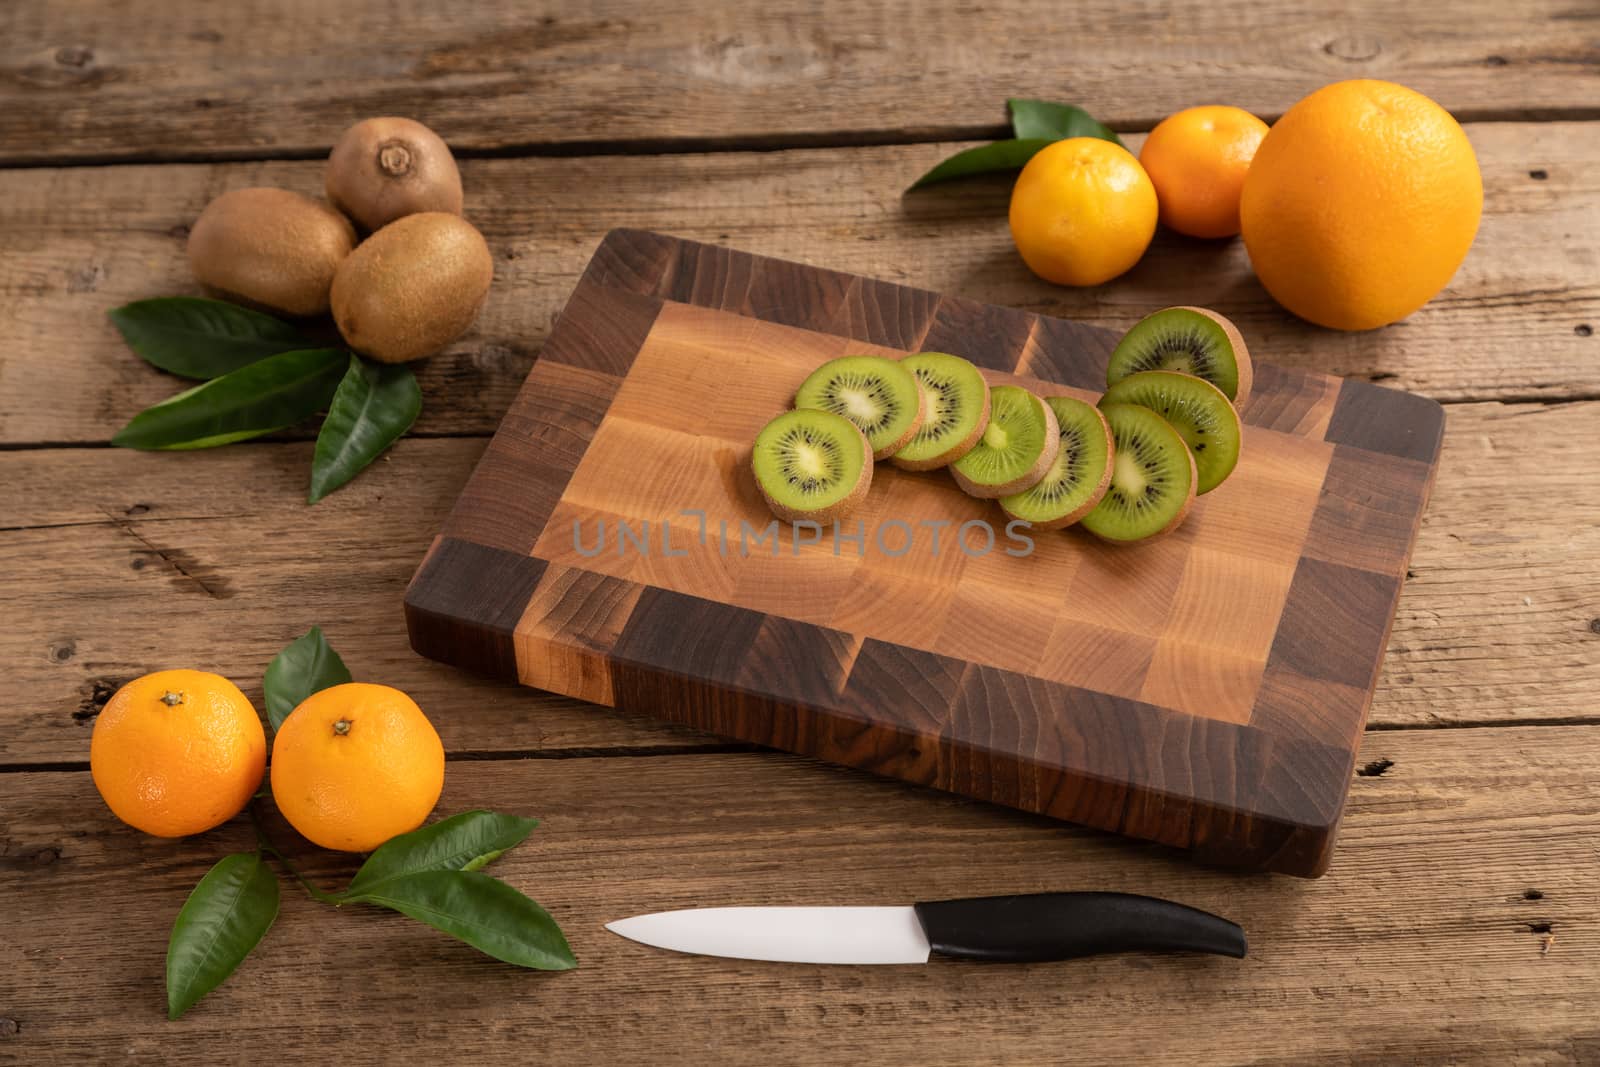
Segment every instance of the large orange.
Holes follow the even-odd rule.
[[[1459,124],[1439,105],[1415,91],[1385,81],[1355,80],[1328,85],[1298,102],[1273,126],[1256,153],[1244,183],[1241,204],[1242,234],[1255,271],[1268,292],[1291,312],[1319,325],[1348,330],[1370,329],[1399,320],[1421,307],[1450,281],[1474,239],[1482,209],[1482,182],[1474,152]]]
[[[1080,137],[1055,142],[1032,156],[1014,184],[1009,211],[1009,225],[1017,249],[1030,269],[1046,280],[1062,285],[1092,286],[1113,278],[1132,268],[1148,247],[1155,229],[1158,208],[1154,186],[1136,158],[1119,145],[1098,138]]]
[[[1242,186],[1253,157],[1269,128],[1262,120],[1244,110],[1230,106],[1213,105],[1188,108],[1167,117],[1151,131],[1138,157],[1158,193],[1160,223],[1184,235],[1205,238],[1231,237],[1240,231],[1239,204]]]
[[[215,674],[192,670],[168,670],[148,674],[127,683],[110,698],[96,719],[91,741],[91,771],[95,785],[116,817],[134,827],[159,837],[178,837],[202,832],[223,823],[243,809],[261,782],[266,758],[266,737],[256,710],[235,684]]]
[[[445,761],[441,740],[423,712],[405,693],[391,687],[365,683],[348,683],[317,692],[298,705],[281,724],[274,739],[271,769],[272,792],[278,808],[294,828],[311,841],[326,848],[348,851],[371,851],[392,837],[419,827],[436,804],[442,789]]]

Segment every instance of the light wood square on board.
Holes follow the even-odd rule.
[[[1294,574],[1294,566],[1195,547],[1190,552],[1173,602],[1165,636],[1264,662],[1272,643]]]
[[[1180,531],[1157,540],[1127,545],[1114,545],[1084,537],[1082,557],[1062,606],[1063,614],[1078,621],[1155,639],[1164,633],[1190,550]]]
[[[1241,460],[1230,478],[1215,490],[1198,498],[1182,529],[1197,545],[1223,552],[1291,565],[1298,559],[1319,499],[1322,482],[1333,448],[1322,441],[1310,441],[1288,435],[1247,427]]]
[[[608,416],[597,430],[589,449],[563,492],[563,502],[635,518],[677,520],[684,510],[702,510],[709,516],[738,516],[749,506],[753,480],[748,488],[741,486],[747,474],[745,458],[730,442]]]
[[[556,564],[574,567],[713,600],[724,600],[735,587],[737,560],[721,555],[715,542],[699,543],[699,520],[680,516],[643,518],[611,512],[563,499],[557,506],[533,554]]]
[[[949,615],[955,594],[955,584],[923,581],[913,577],[879,573],[866,566],[858,568],[829,624],[833,628],[861,636],[925,651],[932,651]]]
[[[1242,724],[1250,721],[1266,660],[1233,655],[1208,647],[1190,644],[1170,638],[1159,641],[1138,698],[1146,702],[1195,715]]]
[[[1067,616],[1058,616],[1036,668],[1037,675],[1048,680],[1137,700],[1155,652],[1157,639],[1105,628]]]
[[[519,679],[522,684],[558,692],[608,706],[615,701],[606,653],[614,646],[642,590],[636,583],[589,571],[553,565],[547,568],[515,629],[514,640]]]
[[[1058,617],[1059,599],[1044,587],[1037,588],[992,586],[985,582],[963,579],[959,584],[944,625],[932,650],[943,655],[1030,675],[1036,671]]]
[[[768,614],[801,620],[825,626],[834,625],[834,617],[854,581],[861,562],[852,545],[841,544],[836,555],[832,538],[826,536],[822,544],[802,546],[796,554],[791,538],[792,527],[781,522],[777,528],[777,552],[773,551],[768,542],[757,544],[752,536],[741,546],[738,529],[730,530],[728,552],[740,554],[735,565],[736,579],[728,599],[735,605]]]
[[[727,324],[725,335],[677,335],[660,320],[645,342],[610,406],[608,416],[677,432],[715,437],[746,451],[765,423],[792,406],[794,392],[815,366],[843,354],[844,340],[713,312],[699,312],[718,325]],[[782,331],[778,338],[763,335]]]

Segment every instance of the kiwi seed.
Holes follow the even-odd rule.
[[[1059,450],[1060,440],[1059,427],[1053,410],[1034,394],[1017,386],[1000,386],[991,390],[991,415],[986,429],[975,447],[950,467],[956,481],[968,495],[988,499],[1019,493],[1037,484],[1051,467]]]
[[[1192,452],[1197,467],[1197,494],[1205,494],[1220,485],[1234,470],[1240,454],[1242,429],[1238,415],[1223,393],[1208,381],[1189,375],[1170,371],[1144,371],[1129,376],[1110,387],[1100,403],[1132,403],[1149,409],[1160,415],[1178,431]]]
[[[921,425],[928,405],[913,375],[896,361],[876,356],[848,356],[829,361],[808,376],[796,392],[795,403],[796,408],[822,410],[845,416],[861,429],[873,447],[874,459],[887,458],[910,442]]]
[[[1113,457],[1113,439],[1109,424],[1095,406],[1071,397],[1057,396],[1043,399],[1058,419],[1060,444],[1056,458],[1043,478],[1034,486],[1019,493],[1002,497],[999,502],[1003,511],[1011,518],[1026,521],[1036,529],[1049,530],[1064,528],[1079,520],[1099,503],[1110,482]]]
[[[858,426],[846,417],[827,411],[805,409],[786,412],[769,422],[757,435],[752,454],[752,465],[759,489],[775,516],[786,522],[809,521],[823,523],[842,518],[864,500],[870,488],[873,466],[871,445]]]
[[[1124,335],[1110,356],[1106,383],[1110,386],[1131,374],[1151,370],[1171,370],[1198,376],[1217,386],[1237,407],[1244,407],[1253,385],[1253,365],[1239,330],[1228,319],[1208,309],[1180,306],[1163,309],[1145,317]]]
[[[926,411],[925,419],[909,443],[890,457],[895,466],[910,470],[930,470],[946,466],[964,456],[977,445],[988,425],[990,414],[990,389],[981,372],[969,361],[947,353],[923,352],[902,359],[899,364],[912,372],[925,399]]]
[[[379,117],[358,122],[343,133],[330,154],[324,177],[327,199],[370,233],[403,216],[427,212],[462,213],[463,195],[459,169],[447,144],[427,126],[406,117]]]
[[[347,219],[324,203],[287,190],[259,187],[229,191],[212,200],[192,226],[187,243],[187,252],[195,279],[218,295],[254,307],[298,317],[322,314],[330,308],[330,290],[337,271],[356,245],[356,234]]]
[[[1114,450],[1111,482],[1099,504],[1081,520],[1083,527],[1104,540],[1119,542],[1139,541],[1171,532],[1183,522],[1196,495],[1196,469],[1193,456],[1180,434],[1157,413],[1136,405],[1111,403],[1100,407],[1113,432]]]
[[[343,337],[353,349],[379,362],[400,363],[432,355],[469,329],[488,291],[493,275],[492,256],[481,234],[459,215],[431,212],[405,216],[368,237],[342,264],[334,279],[331,294],[332,313]]]

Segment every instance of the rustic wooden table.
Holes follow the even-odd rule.
[[[0,709],[0,1060],[378,1060],[417,1054],[576,1061],[1039,1062],[1600,1062],[1600,479],[1591,455],[1600,431],[1600,14],[1592,0],[1321,5],[1235,0],[1148,5],[1006,1],[957,9],[777,1],[765,5],[385,2],[132,5],[80,0],[0,8]],[[401,592],[602,234],[614,225],[650,228],[1119,328],[1168,302],[1207,303],[1234,317],[1264,358],[1408,388],[1447,403],[1445,456],[1402,601],[1332,872],[1315,882],[1206,870],[1171,852],[467,677],[412,654],[400,615]],[[546,904],[568,931],[582,968],[559,976],[516,971],[394,916],[336,913],[286,889],[278,926],[232,979],[177,1024],[164,1021],[161,979],[168,926],[189,888],[218,855],[251,843],[243,819],[195,839],[162,842],[127,830],[104,809],[87,774],[88,737],[99,706],[128,677],[191,664],[236,678],[255,699],[269,657],[309,625],[321,624],[359,676],[408,689],[431,714],[452,756],[441,812],[484,806],[541,816],[545,824],[498,871]],[[1357,75],[1392,78],[1430,94],[1464,119],[1484,171],[1487,205],[1476,247],[1449,289],[1407,321],[1370,335],[1309,328],[1270,303],[1238,245],[1161,237],[1133,273],[1095,290],[1054,289],[1030,276],[1009,247],[1005,181],[974,181],[902,199],[904,185],[958,142],[995,136],[1007,94],[1077,101],[1133,137],[1178,107],[1217,100],[1273,117],[1316,85]],[[304,433],[187,456],[106,448],[128,416],[177,387],[124,349],[103,312],[132,298],[194,291],[182,251],[187,226],[220,190],[263,183],[319,193],[322,155],[348,122],[384,112],[423,118],[460,150],[470,214],[496,251],[497,283],[477,329],[421,370],[426,410],[413,435],[353,484],[312,509],[302,503],[310,446]],[[743,964],[654,952],[604,933],[601,922],[636,912],[697,904],[826,900],[870,903],[1049,888],[1110,888],[1162,894],[1241,918],[1253,939],[1250,959],[1114,957],[1055,966],[864,969]],[[347,876],[354,860],[304,847],[299,856],[317,879]]]

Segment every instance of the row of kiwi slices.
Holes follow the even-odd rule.
[[[1204,308],[1172,307],[1150,314],[1124,336],[1108,359],[1108,388],[1097,406],[1069,396],[1040,396],[1013,385],[991,387],[973,363],[947,353],[923,352],[899,360],[861,355],[829,360],[810,375],[795,393],[794,408],[771,421],[757,434],[752,461],[757,483],[774,514],[784,521],[829,522],[843,517],[866,498],[875,461],[885,459],[906,470],[929,470],[948,466],[961,489],[975,497],[997,500],[1006,515],[1045,530],[1080,523],[1093,534],[1110,541],[1137,541],[1169,532],[1181,523],[1196,496],[1217,488],[1233,470],[1240,454],[1241,428],[1235,405],[1247,399],[1253,368],[1242,338],[1229,320]]]

